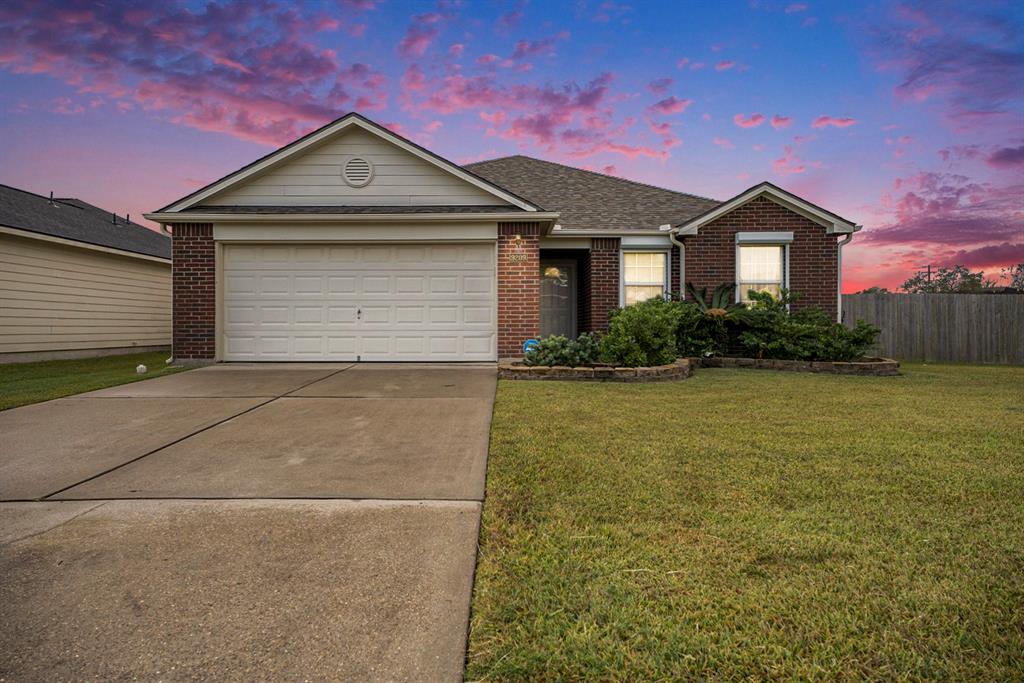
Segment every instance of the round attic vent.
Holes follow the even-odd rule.
[[[352,157],[346,161],[343,167],[342,174],[344,181],[349,185],[353,187],[361,187],[367,185],[373,177],[373,166],[368,160],[362,157]]]

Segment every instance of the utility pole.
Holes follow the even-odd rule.
[[[919,267],[920,269],[924,269],[926,273],[926,281],[930,284],[931,280],[932,268],[931,264],[927,264],[929,265]]]

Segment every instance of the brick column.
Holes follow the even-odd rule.
[[[592,239],[589,263],[590,308],[589,319],[589,331],[605,332],[608,328],[608,313],[619,306],[620,284],[620,238],[595,238]]]
[[[175,360],[215,360],[216,303],[215,246],[212,234],[212,224],[204,223],[173,224],[172,251],[172,289],[173,293],[172,354]]]
[[[522,356],[522,344],[527,339],[539,337],[540,328],[540,275],[539,254],[540,224],[531,222],[498,223],[498,358]]]

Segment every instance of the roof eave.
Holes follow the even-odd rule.
[[[700,215],[677,225],[672,232],[677,235],[690,236],[697,235],[700,228],[727,213],[765,194],[770,195],[772,200],[820,225],[826,229],[826,234],[850,234],[858,231],[863,227],[846,220],[766,181],[756,185]]]
[[[560,214],[556,212],[528,211],[502,212],[432,213],[387,213],[377,214],[325,213],[311,214],[307,213],[241,214],[237,213],[197,212],[158,212],[143,214],[148,219],[162,224],[193,223],[237,223],[270,222],[334,223],[373,222],[476,222],[494,220],[498,221],[539,222],[554,225]]]

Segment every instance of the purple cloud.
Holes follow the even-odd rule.
[[[997,149],[987,158],[987,162],[992,166],[1004,168],[1012,168],[1024,164],[1024,146],[1008,147]]]

